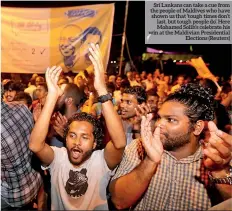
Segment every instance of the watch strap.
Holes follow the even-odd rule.
[[[99,96],[97,99],[99,103],[100,102],[103,103],[107,101],[112,100],[112,96],[109,92],[108,94]]]

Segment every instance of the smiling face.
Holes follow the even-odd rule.
[[[4,95],[7,102],[12,102],[13,101],[15,96],[17,92],[14,90],[10,90],[12,89],[5,91]]]
[[[89,158],[91,155],[96,146],[96,142],[94,140],[93,129],[93,125],[90,123],[86,121],[74,121],[70,124],[69,129],[66,138],[66,144],[68,155],[70,161],[74,166],[78,166]]]
[[[161,129],[160,133],[160,137],[163,144],[165,150],[172,151],[181,147],[191,142],[191,136],[193,129],[188,117],[185,115],[185,111],[186,107],[182,104],[178,102],[168,101],[161,106],[161,107],[158,113],[159,117],[159,119],[156,123],[157,125],[160,124]]]

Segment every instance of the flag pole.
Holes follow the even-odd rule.
[[[129,0],[126,1],[125,13],[124,22],[124,26],[122,40],[121,52],[120,57],[119,73],[120,76],[122,73],[122,65],[123,55],[125,42],[126,32],[127,19],[128,13]]]

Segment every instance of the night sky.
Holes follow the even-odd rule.
[[[145,3],[143,2],[131,1],[129,4],[128,16],[126,33],[130,51],[132,57],[140,55],[145,52],[147,46],[163,50],[176,51],[199,54],[203,55],[204,61],[210,63],[210,70],[215,74],[221,76],[228,77],[231,73],[231,62],[232,54],[231,56],[232,45],[209,44],[207,45],[193,45],[193,52],[190,52],[190,45],[169,45],[162,44],[156,45],[144,45],[145,15]],[[88,2],[69,1],[63,2],[55,1],[53,2],[1,2],[3,6],[31,7],[52,7],[75,6],[91,4],[111,3],[115,3],[115,15],[113,33],[114,35],[123,33],[124,20],[125,8],[125,2],[120,1],[116,2],[111,1],[103,2],[98,1],[92,2],[88,1]],[[111,54],[110,59],[115,60],[120,56],[121,36],[113,36],[111,48]],[[125,58],[128,58],[127,52],[125,49]]]

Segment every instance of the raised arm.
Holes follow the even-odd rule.
[[[160,129],[161,128],[157,127],[153,135],[152,134],[150,124],[152,118],[152,114],[149,114],[147,118],[142,117],[141,130],[141,138],[143,146],[146,152],[146,156],[144,160],[133,170],[130,173],[118,178],[114,180],[110,183],[110,191],[112,196],[112,200],[117,209],[122,209],[127,208],[135,204],[141,197],[144,193],[148,187],[151,180],[156,171],[158,165],[159,165],[163,152],[163,148],[162,144],[160,140]],[[118,167],[123,169],[123,166]]]
[[[126,144],[126,139],[121,120],[114,108],[112,103],[111,100],[109,100],[103,103],[102,104],[102,109],[103,115],[105,119],[107,128],[109,132],[111,139],[111,140],[107,145],[104,151],[104,153],[105,159],[107,164],[110,169],[114,169],[119,163],[121,160]],[[93,64],[94,68],[95,79],[94,80],[94,86],[98,94],[98,96],[106,95],[107,91],[104,76],[104,69],[102,61],[102,58],[99,46],[97,44],[96,46],[92,44],[90,48],[90,54],[91,52],[90,58]]]
[[[30,150],[34,152],[39,158],[42,162],[43,164],[48,165],[53,161],[54,157],[54,153],[51,147],[45,143],[45,140],[48,132],[50,120],[57,100],[60,95],[62,94],[62,90],[58,87],[57,82],[59,78],[59,76],[62,70],[61,67],[58,67],[54,66],[52,67],[47,69],[46,74],[46,80],[48,88],[48,95],[47,95],[45,103],[41,113],[37,121],[36,122],[31,134],[29,145]]]

